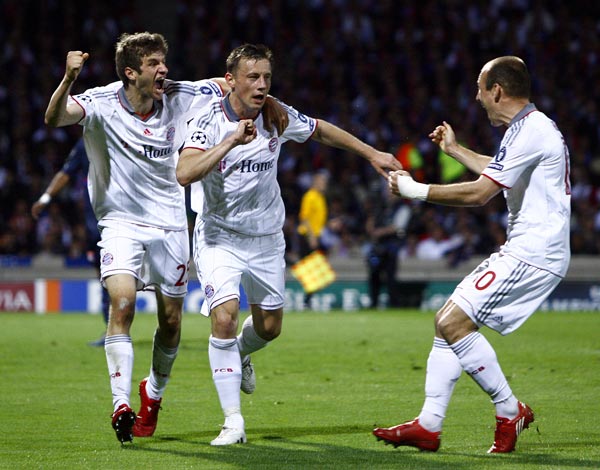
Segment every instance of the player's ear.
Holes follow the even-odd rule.
[[[228,85],[233,92],[234,89],[235,81],[234,77],[231,73],[227,72],[224,77]]]
[[[503,91],[502,86],[496,83],[493,85],[494,102],[497,103],[500,101]]]
[[[133,81],[135,80],[137,76],[137,72],[133,69],[129,67],[127,67],[124,69],[124,73],[125,75],[129,80]]]

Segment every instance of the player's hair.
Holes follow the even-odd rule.
[[[123,33],[119,38],[115,47],[115,59],[116,73],[127,89],[129,81],[125,74],[125,68],[129,67],[139,72],[141,71],[141,65],[144,57],[156,52],[162,53],[166,56],[168,52],[168,45],[164,36],[158,33],[141,32],[137,33]]]
[[[270,62],[272,68],[274,64],[273,52],[266,46],[262,44],[244,44],[232,50],[226,61],[226,71],[229,73],[234,74],[239,65],[241,59],[249,60],[248,59],[256,61],[265,59]]]
[[[531,82],[529,73],[526,65],[523,60],[515,56],[503,56],[495,59],[490,62],[485,84],[487,90],[491,89],[495,83],[499,84],[507,95],[514,98],[530,98],[531,88]]]

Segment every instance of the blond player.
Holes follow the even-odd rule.
[[[266,46],[246,44],[233,50],[227,58],[225,79],[232,90],[226,97],[210,105],[192,121],[177,168],[177,178],[182,185],[192,184],[192,206],[198,213],[194,235],[194,255],[199,277],[206,294],[206,314],[210,313],[212,328],[209,344],[209,359],[215,384],[225,418],[221,432],[211,445],[227,445],[246,442],[245,425],[240,406],[240,388],[249,394],[254,390],[255,382],[250,354],[264,347],[279,335],[282,327],[285,273],[283,225],[285,214],[277,178],[277,164],[281,146],[287,141],[305,142],[309,139],[353,153],[367,159],[380,174],[387,175],[386,170],[401,169],[400,165],[391,154],[380,152],[339,128],[325,121],[310,118],[284,104],[290,122],[283,133],[266,130],[263,117],[265,100],[271,85],[273,56]],[[239,284],[244,288],[252,312],[244,323],[238,337]]]

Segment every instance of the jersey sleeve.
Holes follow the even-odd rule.
[[[84,112],[84,116],[79,122],[80,125],[91,128],[100,121],[99,114],[100,100],[116,94],[118,89],[122,86],[122,82],[114,82],[106,86],[93,88],[87,90],[80,94],[69,96],[68,105],[75,103],[81,107]]]
[[[522,129],[522,132],[518,132],[504,137],[499,150],[482,173],[484,175],[506,188],[512,188],[522,174],[534,165],[538,163],[543,154],[543,147],[540,143],[541,135],[536,129]]]
[[[188,148],[193,148],[202,150],[206,150],[216,145],[217,143],[217,131],[215,123],[215,116],[212,106],[211,108],[206,109],[191,120],[188,125],[185,141],[183,145],[183,149]]]
[[[165,87],[165,92],[175,109],[184,116],[186,122],[202,111],[203,108],[210,105],[214,101],[222,98],[223,93],[219,85],[215,81],[205,79],[197,81],[169,81]]]
[[[306,142],[313,134],[317,126],[317,122],[316,120],[301,113],[294,108],[280,101],[280,103],[287,112],[289,119],[289,124],[283,133],[280,137],[285,141],[289,140],[301,143]]]

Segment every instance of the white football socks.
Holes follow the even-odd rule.
[[[240,413],[241,406],[240,393],[240,388],[242,376],[241,367],[241,359],[236,338],[226,339],[220,339],[216,338],[211,335],[209,339],[208,353],[213,379],[221,405],[223,411],[226,417],[226,419]]]
[[[159,400],[163,395],[171,373],[172,367],[177,356],[178,348],[168,348],[161,344],[157,332],[155,330],[153,345],[153,357],[148,380],[146,386],[146,392],[149,398],[155,400]]]
[[[486,338],[480,332],[473,332],[450,346],[457,356],[462,367],[491,398],[497,406],[496,412],[498,416],[506,417],[512,420],[518,413],[518,405],[505,376],[502,371],[493,348]]]
[[[442,430],[443,421],[456,383],[460,377],[462,370],[460,363],[456,355],[444,339],[434,337],[433,345],[428,358],[425,385],[425,401],[419,417],[419,423],[427,430],[433,432],[438,432]]]
[[[242,358],[267,346],[269,342],[258,336],[253,326],[253,322],[252,315],[249,315],[245,320],[242,326],[241,331],[237,338],[238,347]]]
[[[106,336],[105,341],[105,351],[107,362],[113,401],[113,407],[115,411],[120,405],[125,404],[129,405],[131,389],[132,374],[134,355],[131,337],[125,334]]]

